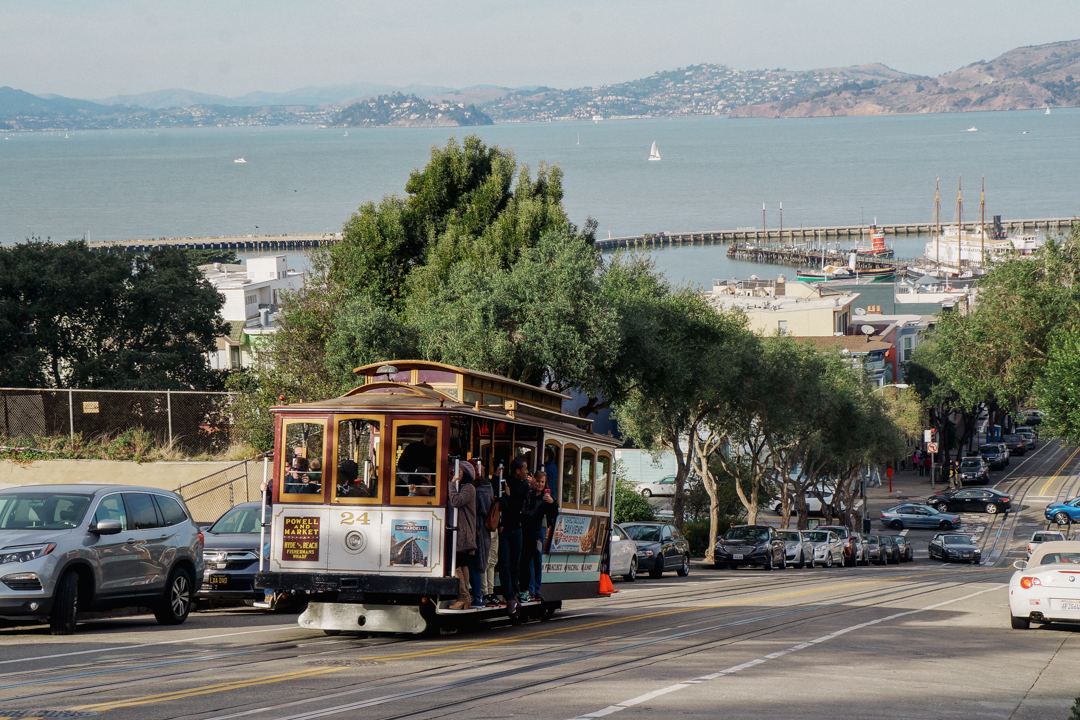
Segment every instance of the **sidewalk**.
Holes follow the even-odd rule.
[[[880,502],[918,500],[924,500],[933,493],[949,487],[948,481],[935,483],[935,487],[931,489],[929,476],[920,476],[918,471],[910,469],[903,471],[894,471],[892,482],[892,493],[889,492],[889,484],[884,472],[882,472],[882,487],[867,487],[867,496],[868,504],[876,501]]]

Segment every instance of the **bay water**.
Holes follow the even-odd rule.
[[[599,222],[598,237],[760,227],[764,202],[768,227],[776,227],[782,201],[785,227],[931,221],[936,177],[942,178],[942,220],[954,219],[958,176],[963,175],[965,220],[976,218],[981,177],[986,176],[987,214],[1009,218],[1070,217],[1080,210],[1075,158],[1080,156],[1080,109],[1055,109],[1051,115],[1030,111],[781,120],[700,118],[509,124],[472,128],[388,128],[343,130],[306,127],[264,127],[0,134],[0,243],[9,244],[34,235],[58,241],[84,237],[94,240],[195,236],[335,232],[362,202],[402,191],[410,171],[425,164],[432,146],[471,134],[514,151],[519,162],[559,164],[564,173],[565,207],[578,225],[591,216]],[[793,269],[727,260],[725,245],[654,250],[657,265],[672,281],[708,286],[714,278],[793,276]],[[920,256],[925,239],[888,239],[901,257]],[[656,141],[663,161],[647,162],[651,142]]]

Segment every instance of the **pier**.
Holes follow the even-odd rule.
[[[775,245],[761,246],[734,244],[728,248],[726,255],[730,258],[745,261],[797,267],[820,267],[824,265],[831,265],[839,267],[848,267],[850,253],[846,251],[828,250],[829,251],[814,250],[804,247],[795,247]],[[864,255],[856,257],[856,270],[868,270],[882,268],[900,268],[910,263],[911,259],[885,258]]]
[[[742,228],[734,230],[676,233],[657,233],[596,240],[596,247],[601,250],[658,248],[667,247],[743,243],[774,243],[779,244],[813,240],[830,241],[848,239],[857,240],[870,238],[871,225],[850,225],[846,226],[764,228]],[[1002,226],[1009,234],[1021,234],[1035,232],[1070,231],[1075,218],[1043,218],[1032,219],[1002,220]],[[877,229],[888,236],[925,236],[934,234],[935,226],[933,222],[876,225]],[[970,233],[980,227],[979,221],[967,221],[962,224],[964,229]],[[957,225],[955,223],[943,223],[941,227]]]
[[[258,253],[284,251],[300,251],[335,243],[341,240],[341,233],[323,233],[317,234],[248,235],[242,236],[191,237],[103,241],[91,241],[87,243],[92,251],[112,253],[116,252],[147,253],[158,247],[168,246],[182,249],[203,250],[220,250]]]

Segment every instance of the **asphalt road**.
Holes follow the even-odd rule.
[[[617,583],[614,597],[571,602],[550,622],[512,626],[504,622],[439,638],[327,636],[297,628],[294,616],[245,608],[198,613],[180,628],[163,628],[145,616],[86,622],[73,637],[51,637],[43,626],[0,629],[0,718],[96,716],[136,720],[165,718],[279,720],[326,718],[572,718],[616,715],[621,718],[927,718],[1065,718],[1080,689],[1075,677],[1080,658],[1080,629],[1057,625],[1026,631],[1010,630],[1005,586],[1012,571],[1008,566],[1049,499],[1068,493],[1077,480],[1076,452],[1049,445],[1026,458],[1002,487],[1023,497],[1022,512],[981,524],[980,540],[989,549],[986,566],[943,565],[923,559],[899,566],[773,571],[717,571],[695,564],[690,577]]]

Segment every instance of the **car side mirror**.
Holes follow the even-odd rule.
[[[1013,563],[1013,567],[1018,570],[1022,570],[1026,569],[1027,565],[1027,561],[1021,560],[1017,560]]]
[[[614,533],[611,537],[611,542],[618,542],[620,539],[618,535],[614,535]]]
[[[89,529],[90,532],[99,535],[111,535],[120,533],[122,529],[120,521],[113,519],[104,519],[99,521]]]

